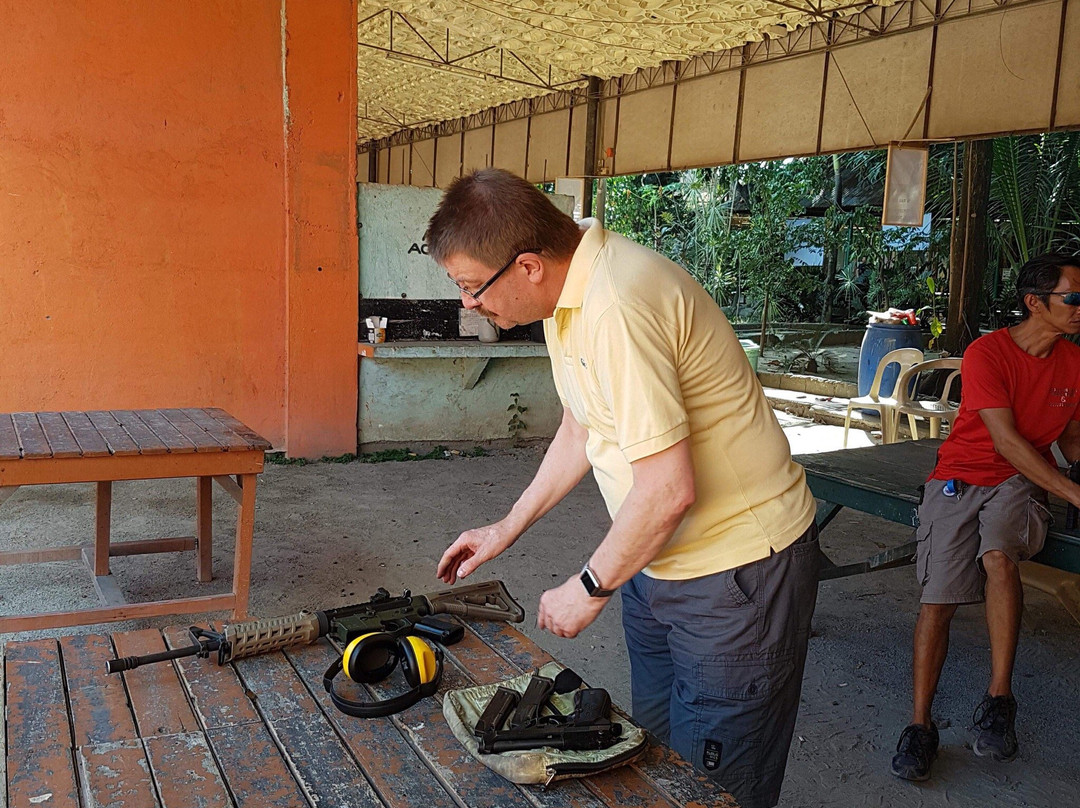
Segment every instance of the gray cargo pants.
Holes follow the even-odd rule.
[[[771,808],[778,800],[798,709],[811,620],[816,603],[819,554],[816,525],[812,525],[793,545],[764,559],[727,571],[690,580],[657,580],[640,573],[621,587],[624,627],[631,664],[632,712],[636,721],[733,794],[742,808]]]

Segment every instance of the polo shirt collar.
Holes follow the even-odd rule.
[[[567,274],[556,308],[569,309],[578,308],[582,305],[585,289],[589,280],[595,260],[605,241],[605,231],[598,220],[594,218],[581,219],[579,224],[585,231],[572,257]]]

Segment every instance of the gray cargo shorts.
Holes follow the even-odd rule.
[[[990,550],[1000,551],[1015,563],[1029,559],[1042,549],[1052,517],[1046,505],[1048,494],[1019,473],[994,487],[974,486],[956,482],[957,494],[949,497],[944,494],[945,481],[933,479],[926,482],[923,498],[918,510],[916,575],[923,590],[920,602],[934,604],[961,604],[983,602],[986,576],[980,559]]]

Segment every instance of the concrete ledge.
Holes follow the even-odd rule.
[[[757,375],[762,385],[767,389],[795,391],[814,395],[849,398],[857,396],[857,385],[849,382],[809,375],[762,372],[758,372]]]
[[[451,341],[400,341],[375,344],[365,343],[358,343],[358,354],[366,358],[387,359],[415,359],[525,357],[548,357],[547,349],[545,343],[519,341],[513,342],[482,343],[475,340],[453,340]]]

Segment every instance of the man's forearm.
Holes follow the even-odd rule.
[[[591,468],[585,452],[587,431],[575,421],[568,411],[564,411],[563,419],[557,432],[551,443],[533,480],[515,504],[505,520],[519,536],[563,499],[581,480]]]
[[[1030,481],[1059,498],[1075,503],[1078,497],[1077,486],[1072,483],[1034,449],[1030,443],[1017,434],[1000,440],[995,440],[995,448],[999,454]],[[1068,460],[1075,459],[1075,453],[1071,458],[1064,447],[1060,447]]]

